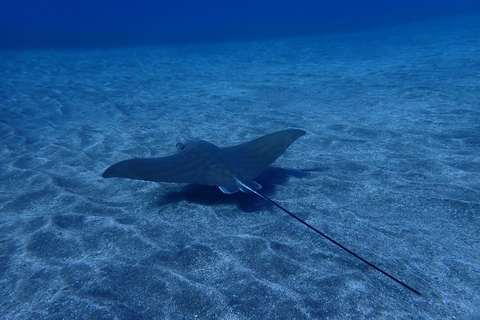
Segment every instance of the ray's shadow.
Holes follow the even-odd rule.
[[[182,201],[186,201],[203,205],[213,206],[217,205],[226,204],[236,205],[242,212],[253,212],[259,209],[259,198],[252,194],[246,194],[242,192],[237,192],[233,194],[225,194],[220,191],[218,187],[190,184],[183,187],[178,191],[170,191],[161,196],[157,200],[156,205],[161,206]],[[326,171],[325,167],[306,169],[293,169],[274,167],[267,167],[255,181],[262,185],[261,192],[270,197],[275,193],[276,186],[285,184],[291,177],[298,178],[303,178],[310,175],[313,172],[317,172]],[[271,204],[262,201],[261,206],[271,206]]]

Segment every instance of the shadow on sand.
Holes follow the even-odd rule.
[[[258,197],[253,195],[237,192],[233,194],[225,194],[220,191],[218,187],[192,184],[182,187],[180,191],[171,191],[158,198],[156,205],[161,206],[177,202],[186,201],[203,205],[207,205],[211,206],[223,204],[227,204],[236,205],[242,212],[252,212],[258,210]],[[262,185],[262,193],[268,196],[274,195],[276,186],[285,184],[291,177],[302,178],[311,174],[311,172],[320,172],[326,170],[326,168],[298,169],[293,169],[273,167],[267,167],[255,181]],[[264,205],[272,206],[268,202]]]

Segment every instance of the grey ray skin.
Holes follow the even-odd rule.
[[[122,161],[115,164],[106,169],[102,176],[106,178],[116,177],[159,182],[194,183],[219,187],[221,191],[228,194],[240,191],[253,193],[271,203],[319,235],[356,258],[418,295],[421,293],[362,257],[319,230],[259,191],[261,186],[253,180],[264,170],[286,151],[288,147],[307,132],[297,129],[290,129],[269,134],[246,143],[230,147],[220,148],[204,140],[185,144],[177,144],[179,152],[173,155],[159,158],[136,158]]]
[[[255,190],[261,189],[260,185],[253,180],[269,165],[276,161],[292,143],[305,134],[304,130],[290,129],[269,134],[246,143],[230,147],[220,148],[209,142],[202,140],[195,142],[183,144],[177,144],[178,152],[170,156],[155,158],[136,158],[122,161],[115,164],[106,169],[102,176],[106,178],[117,177],[159,182],[190,183],[213,186],[218,186],[222,192],[230,194],[241,190],[245,192],[245,186]]]

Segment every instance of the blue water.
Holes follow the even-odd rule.
[[[476,319],[480,317],[480,219],[480,14],[474,1],[403,2],[395,6],[369,1],[359,4],[344,2],[324,7],[317,2],[293,4],[285,2],[244,2],[240,5],[180,3],[166,7],[155,2],[117,3],[2,1],[0,21],[0,319]],[[419,297],[331,244],[272,205],[249,193],[226,195],[214,187],[101,178],[102,171],[114,163],[128,158],[165,156],[176,152],[176,143],[204,139],[224,148],[285,128],[300,128],[307,132],[256,179],[265,194],[301,218],[422,293]]]
[[[77,46],[113,46],[186,42],[218,41],[308,35],[360,30],[369,28],[469,13],[480,12],[480,2],[476,0],[450,0],[398,1],[392,2],[376,0],[354,1],[350,0],[334,1],[315,1],[305,0],[295,1],[255,0],[237,1],[194,1],[190,0],[168,1],[143,0],[137,1],[118,1],[112,0],[100,1],[82,0],[66,1],[51,0],[39,1],[17,0],[1,0],[0,5],[0,47]]]

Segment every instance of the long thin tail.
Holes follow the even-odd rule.
[[[286,209],[276,202],[265,195],[257,191],[250,188],[244,184],[242,184],[243,187],[253,193],[264,199],[283,211],[289,215],[321,236],[342,249],[355,257],[374,269],[378,271],[417,295],[421,295],[421,293],[405,283],[393,276],[357,254],[341,244],[322,232],[303,220],[299,217],[293,213]]]

